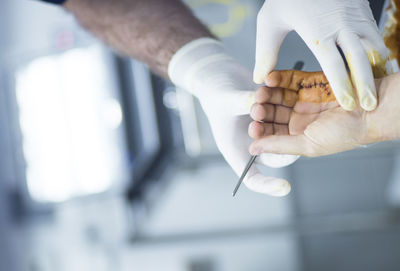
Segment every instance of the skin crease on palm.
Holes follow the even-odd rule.
[[[359,107],[353,111],[344,111],[337,103],[328,81],[322,72],[306,72],[291,70],[284,71],[274,71],[267,76],[265,82],[268,87],[260,87],[256,93],[256,102],[251,109],[251,116],[254,120],[249,127],[249,135],[256,140],[250,147],[250,153],[254,155],[266,152],[285,154],[294,154],[313,157],[331,154],[348,150],[375,142],[394,139],[399,137],[400,128],[396,122],[400,110],[394,102],[400,100],[399,88],[400,84],[400,74],[398,73],[375,81],[378,92],[379,106],[375,111],[369,112],[363,110]]]

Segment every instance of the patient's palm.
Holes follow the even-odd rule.
[[[262,87],[257,91],[256,98],[257,104],[254,105],[252,111],[252,117],[255,121],[249,126],[249,132],[250,136],[256,139],[275,134],[278,135],[297,135],[304,134],[309,141],[318,148],[324,148],[323,152],[330,152],[330,146],[336,146],[341,143],[344,148],[359,144],[360,140],[359,136],[363,134],[359,131],[364,129],[362,118],[365,111],[359,109],[351,112],[343,110],[338,104],[327,80],[322,72],[304,72],[292,70],[286,71],[275,71],[267,77],[266,82],[269,87]],[[346,142],[342,142],[345,137]]]

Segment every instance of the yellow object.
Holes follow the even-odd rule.
[[[388,16],[385,28],[384,35],[384,40],[386,45],[390,51],[390,58],[396,60],[399,66],[400,64],[400,47],[399,49],[400,41],[400,22],[399,24],[400,16],[400,0],[390,0],[390,4],[386,11]]]
[[[210,31],[218,37],[223,38],[229,37],[234,35],[240,31],[246,18],[253,14],[253,10],[251,6],[241,3],[237,0],[189,0],[187,2],[191,8],[196,9],[208,5],[216,4],[226,6],[228,13],[228,18],[226,22],[220,23],[213,23],[209,25]]]
[[[389,58],[388,57],[384,59],[379,52],[378,52],[374,50],[372,51],[368,51],[367,53],[369,61],[370,62],[374,77],[375,78],[381,78],[388,75],[387,67],[387,63],[389,60]],[[391,73],[391,71],[388,72]]]

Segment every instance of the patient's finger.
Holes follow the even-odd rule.
[[[249,125],[248,132],[250,137],[254,139],[259,139],[267,136],[274,135],[289,135],[289,129],[287,124],[267,123],[265,123],[254,121]]]
[[[299,96],[297,92],[289,89],[284,89],[283,92],[283,99],[282,104],[288,107],[293,107],[298,102],[299,98]]]
[[[289,132],[288,125],[274,123],[273,125],[274,131],[274,135],[289,135]]]
[[[275,105],[271,104],[254,104],[251,109],[250,115],[253,120],[263,122],[273,122],[275,117]]]
[[[294,81],[293,82],[293,77],[296,71],[294,70],[282,70],[280,71],[276,70],[278,71],[273,71],[265,77],[265,84],[269,87],[275,87],[286,88],[294,90],[298,90],[298,87]]]
[[[274,122],[274,123],[281,124],[288,124],[289,122],[292,111],[292,108],[281,106],[276,105],[275,107]]]
[[[280,124],[286,124],[288,123],[290,119],[290,115],[292,111],[292,108],[291,108],[284,106],[269,104],[254,104],[251,109],[250,115],[253,120],[261,122],[272,122]]]
[[[268,103],[278,105],[283,105],[289,107],[293,107],[296,103],[298,99],[298,95],[296,91],[288,90],[290,89],[276,88],[262,87],[257,90],[256,95],[256,102],[262,104]]]
[[[323,72],[307,72],[295,70],[280,70],[282,71],[277,70],[272,72],[266,77],[265,82],[268,87],[276,87],[289,89],[294,91],[298,91],[304,88],[313,86],[317,86],[323,84],[329,84],[329,83]]]
[[[255,98],[257,103],[261,103],[261,104],[265,103],[278,104],[278,105],[282,104],[283,98],[283,90],[279,88],[271,88],[267,87],[263,86],[265,87],[261,87],[256,91]]]
[[[309,114],[318,113],[334,108],[339,106],[337,102],[320,103],[304,102],[299,102],[294,106],[293,110],[298,113],[305,114]]]
[[[270,83],[270,85],[278,87],[289,87],[283,91],[284,95],[283,102],[282,104],[293,106],[295,111],[299,113],[311,113],[322,112],[331,108],[339,106],[330,85],[325,76],[322,72],[306,72],[291,70],[286,70],[282,71],[274,71],[268,75],[266,81]],[[294,96],[292,98],[288,95]]]
[[[298,135],[294,136],[288,135],[275,135],[271,136],[268,136],[257,140],[252,143],[249,148],[249,152],[253,155],[258,155],[264,152],[270,153],[283,154],[294,154],[299,155],[312,156],[313,150],[314,145],[303,135]]]
[[[251,138],[255,139],[259,139],[265,136],[272,135],[273,135],[274,131],[274,128],[272,123],[263,123],[255,121],[254,121],[252,122],[251,122],[248,129],[248,133]]]

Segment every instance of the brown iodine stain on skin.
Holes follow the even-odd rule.
[[[336,100],[334,95],[330,87],[329,83],[323,82],[318,82],[320,83],[310,84],[304,85],[299,91],[299,101],[301,102],[322,103],[327,103]]]
[[[284,70],[282,71],[276,71],[277,74],[271,74],[271,78],[272,78],[278,82],[281,82],[277,85],[284,88],[284,104],[288,106],[293,106],[296,102],[315,103],[327,103],[336,101],[336,99],[328,81],[323,73],[324,72],[307,72],[292,70]]]
[[[284,89],[283,92],[283,105],[290,107],[293,107],[296,103],[298,99],[298,95],[299,96],[297,92],[289,89]]]

